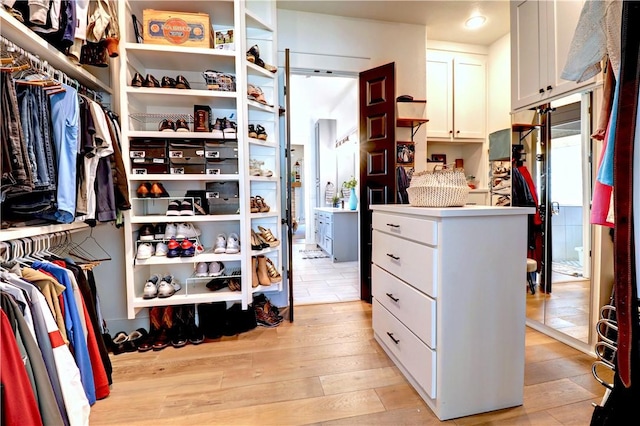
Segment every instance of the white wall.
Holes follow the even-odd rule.
[[[509,82],[511,81],[510,46],[510,35],[507,34],[495,42],[489,47],[488,64],[488,124],[487,129],[489,133],[499,130],[511,127],[510,105],[511,99],[511,87]]]

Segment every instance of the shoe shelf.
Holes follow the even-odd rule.
[[[279,177],[274,174],[273,176],[268,176],[270,177],[264,176],[251,176],[249,177],[250,181],[259,182],[275,182],[279,181]]]
[[[237,96],[235,92],[189,89],[161,88],[145,88],[129,87],[127,89],[128,95],[131,99],[147,105],[161,105],[164,107],[181,107],[188,106],[192,108],[194,104],[208,104],[214,100],[216,108],[231,109],[235,109],[236,101]]]
[[[207,139],[219,141],[237,142],[237,138],[229,139],[212,138],[212,132],[172,132],[133,130],[128,132],[131,138],[155,138],[174,139],[177,137],[183,139]],[[157,125],[162,119],[167,118],[176,120],[163,114],[156,114],[160,116],[156,121],[150,120],[144,122],[147,123],[153,123]],[[193,119],[190,120],[189,124],[193,124]]]
[[[238,174],[139,174],[135,175],[130,175],[130,181],[177,181],[194,180],[206,182],[209,181],[235,181],[239,180]],[[182,196],[174,198],[180,198],[184,199],[185,197]]]
[[[171,70],[171,72],[184,72],[188,71],[214,69],[221,72],[233,72],[236,52],[218,49],[176,46],[130,43],[126,43],[125,46],[129,59],[144,65],[147,70]]]
[[[181,222],[185,223],[208,222],[236,221],[240,220],[240,214],[227,214],[213,215],[209,214],[210,215],[182,216],[151,215],[131,215],[130,220],[132,224],[159,223],[166,223]],[[266,212],[261,214],[267,214]]]
[[[211,247],[203,253],[188,257],[177,257],[157,256],[153,256],[147,259],[134,259],[134,265],[139,266],[158,265],[183,264],[218,261],[224,262],[241,261],[243,257],[241,253],[232,254],[218,253],[213,253]]]
[[[212,291],[205,287],[202,289],[198,288],[192,289],[188,295],[184,285],[183,288],[169,297],[163,298],[159,298],[145,299],[140,296],[135,296],[131,303],[136,312],[144,308],[148,308],[156,306],[181,305],[186,304],[195,304],[226,301],[225,302],[242,302],[242,292],[234,292],[228,289],[223,289],[216,291]]]
[[[248,61],[246,62],[248,74],[249,76],[262,77],[269,79],[273,79],[274,78],[276,74],[269,71],[264,68],[257,65]]]
[[[247,100],[249,108],[258,111],[262,111],[271,113],[275,113],[277,111],[276,110],[274,106],[266,105],[256,101],[252,100]]]
[[[253,138],[248,138],[248,142],[253,145],[262,146],[272,148],[278,148],[277,144],[274,142],[268,140],[264,140]]]
[[[258,15],[258,12],[254,12],[253,10],[247,9],[245,11],[247,32],[250,33],[250,31],[257,31],[273,33],[275,30],[273,26],[265,19]],[[247,6],[251,8],[251,5]]]

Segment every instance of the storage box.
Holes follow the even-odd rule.
[[[202,141],[189,141],[185,140],[183,141],[169,141],[169,147],[168,152],[170,160],[182,158],[205,158],[205,150]]]
[[[160,11],[146,8],[143,12],[143,38],[145,43],[168,45],[177,45],[195,47],[210,48],[210,23],[208,14],[200,13],[190,13],[166,11]]]
[[[239,198],[239,182],[235,181],[217,181],[215,182],[208,182],[206,185],[206,195],[207,199],[218,198]]]
[[[183,158],[174,158],[170,159],[170,174],[205,174],[205,162],[204,157],[185,157]]]
[[[238,159],[207,159],[206,166],[206,174],[210,175],[225,174],[238,174]]]
[[[161,159],[154,159],[150,160],[145,160],[138,162],[134,161],[132,164],[132,175],[157,174],[166,174],[169,172],[168,163]]]
[[[239,214],[239,198],[208,198],[208,206],[209,214],[213,215],[228,214]]]
[[[237,142],[211,141],[205,141],[205,157],[208,159],[229,159],[238,158],[238,147]]]
[[[159,139],[149,139],[137,138],[131,140],[129,152],[132,163],[140,162],[144,162],[144,160],[159,159],[166,159],[166,141]]]

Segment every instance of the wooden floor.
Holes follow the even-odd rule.
[[[258,328],[237,336],[178,349],[170,347],[159,352],[127,353],[112,357],[114,383],[109,397],[96,403],[91,410],[90,425],[307,425],[431,425],[440,423],[375,341],[372,334],[370,305],[360,301],[295,307],[295,323],[285,322],[273,329]],[[447,421],[453,425],[588,425],[593,409],[591,403],[601,401],[605,389],[591,375],[592,358],[531,329],[527,329],[524,401],[523,406]]]

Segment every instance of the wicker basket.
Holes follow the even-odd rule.
[[[445,169],[443,170],[435,170],[431,172],[424,172],[414,173],[410,185],[407,191],[410,205],[420,207],[445,207],[464,206],[467,201],[469,191],[464,172],[459,169]]]

